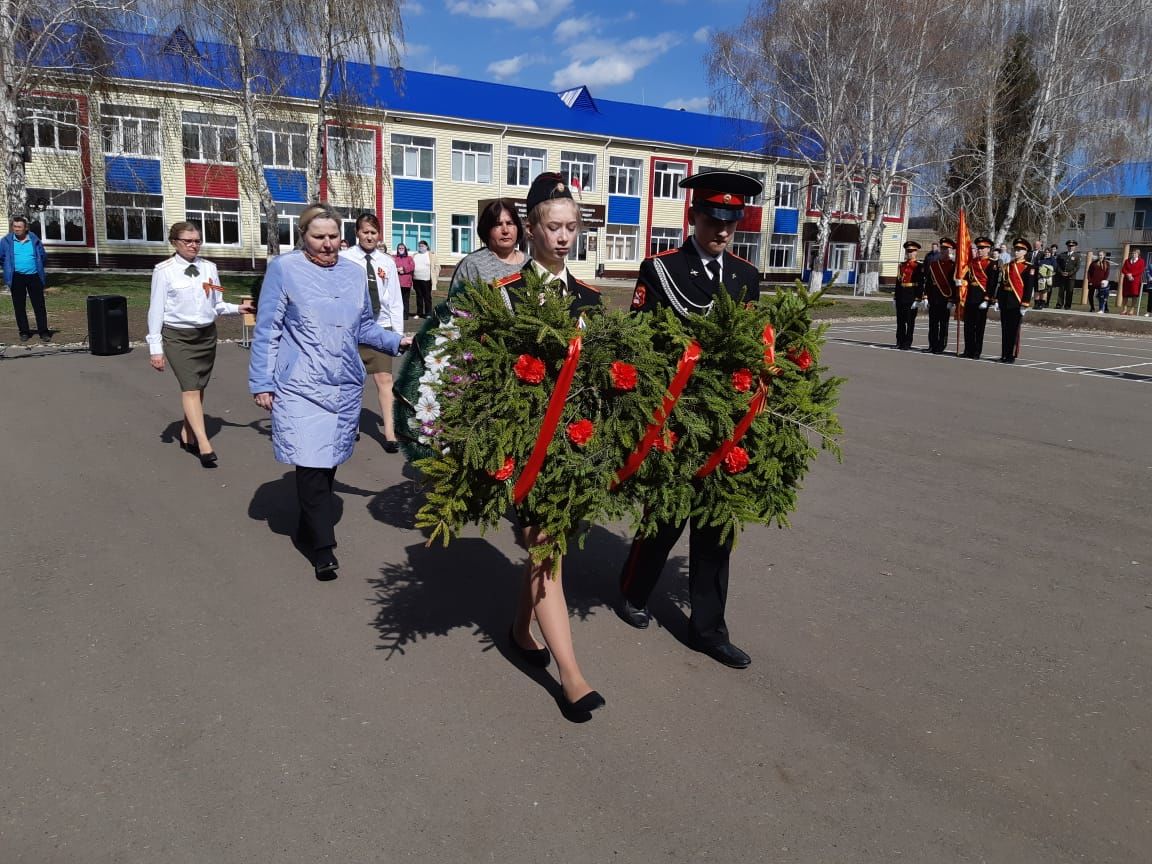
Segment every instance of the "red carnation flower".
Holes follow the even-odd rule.
[[[679,436],[675,431],[669,430],[665,430],[664,434],[657,438],[653,445],[660,451],[666,453],[671,451],[678,441]]]
[[[753,376],[751,370],[743,368],[733,372],[731,378],[733,387],[740,392],[746,392],[750,390],[753,382]]]
[[[807,371],[812,366],[813,360],[811,355],[807,348],[800,349],[799,351],[794,347],[788,349],[787,356],[801,371]]]
[[[519,379],[529,384],[540,384],[545,378],[545,364],[540,360],[530,355],[522,354],[518,358],[513,370]]]
[[[585,418],[572,423],[567,426],[567,434],[571,441],[578,446],[583,447],[590,440],[594,433],[595,427],[593,423]]]
[[[633,365],[620,361],[614,361],[610,367],[610,374],[612,382],[614,388],[621,391],[630,391],[636,388],[637,380],[637,370]]]
[[[515,468],[515,462],[512,457],[508,457],[504,462],[501,468],[494,472],[490,471],[486,472],[494,479],[501,482],[508,480],[511,476]]]
[[[730,474],[736,474],[746,470],[749,465],[749,458],[747,452],[742,447],[734,446],[724,458],[722,463],[726,472]]]

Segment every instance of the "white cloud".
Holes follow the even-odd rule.
[[[525,55],[518,55],[513,57],[492,62],[487,67],[487,71],[495,78],[502,81],[513,78],[519,74],[527,64],[533,61]]]
[[[590,16],[579,18],[567,18],[558,23],[554,31],[554,37],[560,42],[568,42],[594,30],[597,22]]]
[[[424,9],[423,5],[415,0],[403,0],[401,11],[402,16],[407,17],[416,17],[424,14]]]
[[[695,42],[702,44],[707,42],[711,34],[711,28],[704,26],[698,29],[694,32],[692,37]]]
[[[534,28],[546,26],[571,5],[572,0],[449,0],[447,6],[450,13],[482,18],[488,18],[508,21],[518,27],[527,28]]]
[[[709,107],[709,101],[708,97],[692,97],[694,98],[684,99],[680,98],[671,100],[664,105],[665,108],[676,110],[683,110],[691,112],[706,113]]]
[[[434,61],[431,71],[437,74],[447,76],[460,77],[461,73],[461,68],[455,64],[439,64]]]
[[[418,58],[428,53],[429,47],[427,44],[406,42],[403,47],[403,55],[402,62],[407,66],[411,60]]]
[[[590,87],[615,85],[628,82],[634,78],[637,71],[649,65],[681,41],[675,33],[663,33],[653,37],[639,37],[622,42],[614,40],[592,39],[571,46],[564,52],[573,60],[567,66],[555,72],[552,81],[553,88],[562,89],[582,84]]]

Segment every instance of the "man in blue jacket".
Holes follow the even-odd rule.
[[[44,290],[46,282],[45,269],[45,253],[40,237],[28,231],[28,221],[24,216],[18,215],[11,218],[9,234],[0,239],[0,264],[5,284],[10,287],[17,326],[21,341],[26,341],[32,336],[26,310],[26,300],[30,299],[33,307],[39,338],[46,342],[52,337],[47,322]]]

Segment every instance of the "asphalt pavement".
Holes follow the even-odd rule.
[[[273,461],[266,418],[246,394],[246,351],[223,344],[206,403],[220,468],[206,471],[174,443],[179,400],[173,376],[152,371],[142,348],[120,357],[29,351],[0,361],[0,669],[0,861],[4,864],[231,864],[235,862],[874,862],[1147,863],[1152,849],[1152,438],[1152,338],[1024,329],[1022,359],[1014,366],[891,350],[891,321],[834,324],[824,359],[848,380],[843,389],[844,462],[819,458],[789,529],[748,529],[734,555],[728,619],[734,641],[754,657],[748,671],[729,670],[684,646],[686,589],[683,540],[652,604],[660,626],[635,632],[613,615],[614,582],[629,543],[623,526],[598,527],[565,567],[577,649],[586,675],[609,703],[584,725],[562,719],[551,676],[516,665],[506,639],[522,557],[508,529],[429,549],[411,523],[419,498],[400,458],[382,452],[370,394],[357,453],[339,472],[341,578],[321,584],[289,540],[295,505],[290,469]]]

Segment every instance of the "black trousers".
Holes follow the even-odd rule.
[[[1075,284],[1075,277],[1057,277],[1059,281],[1058,295],[1055,308],[1068,310],[1071,309]]]
[[[20,335],[31,335],[26,307],[26,300],[31,300],[36,322],[38,334],[46,337],[50,335],[47,323],[44,286],[38,274],[27,274],[15,272],[11,286],[11,294],[17,326]]]
[[[1023,315],[1018,305],[1011,305],[1007,309],[1002,301],[1000,307],[1000,316],[1002,332],[1002,359],[1018,357],[1019,345],[1019,337]]]
[[[933,353],[941,353],[947,349],[950,311],[946,303],[929,303],[929,331],[928,336],[929,350]]]
[[[317,468],[296,466],[296,485],[300,511],[298,530],[298,541],[302,547],[314,551],[336,546],[334,530],[337,516],[337,503],[333,490],[336,468]]]
[[[432,280],[421,280],[413,279],[413,286],[416,293],[417,315],[421,317],[426,317],[432,314]]]
[[[904,349],[910,348],[913,343],[916,314],[914,289],[897,286],[894,293],[894,300],[897,320],[896,337],[897,348]]]
[[[1095,284],[1090,283],[1088,290],[1088,311],[1095,311],[1097,306],[1096,302],[1097,288]]]
[[[404,318],[408,318],[411,314],[411,308],[409,304],[409,299],[413,289],[410,287],[401,286],[400,289],[402,297],[403,309]]]
[[[701,645],[725,644],[730,640],[724,617],[727,595],[732,544],[720,542],[721,529],[693,523],[690,530],[689,551],[689,590],[691,606],[690,624]],[[661,523],[656,534],[652,538],[635,539],[621,575],[621,591],[631,604],[644,607],[663,570],[672,549],[682,534],[688,519],[678,523]]]
[[[977,305],[966,305],[964,309],[963,331],[964,335],[964,356],[974,359],[979,359],[982,351],[987,319],[987,308],[982,309]]]

